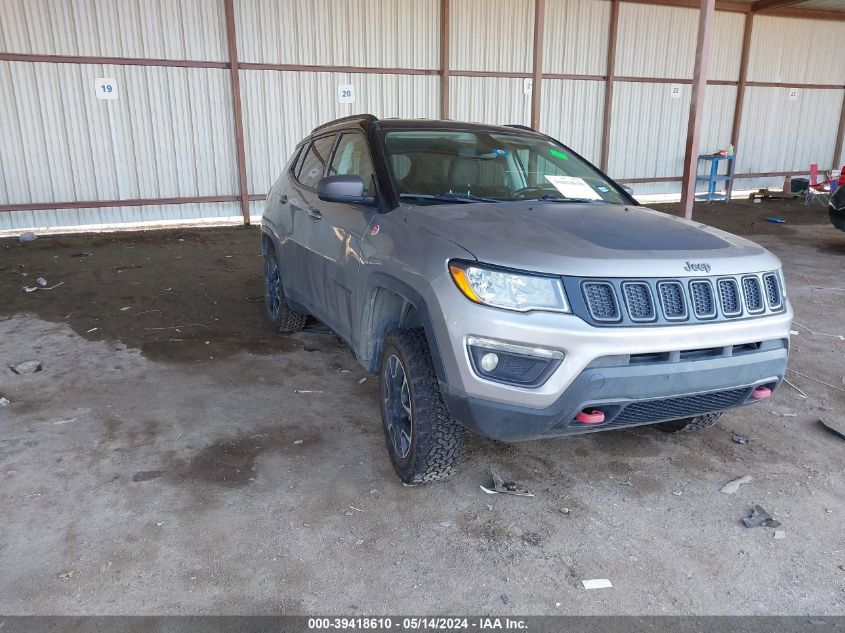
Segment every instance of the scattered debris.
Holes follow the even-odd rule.
[[[767,222],[775,223],[779,224],[786,223],[786,221],[780,218],[772,217],[771,218],[767,218]]]
[[[364,513],[364,510],[362,510],[356,507],[349,505],[351,506],[346,506],[350,509],[357,512]]]
[[[787,368],[787,371],[807,379],[818,383],[840,392],[845,393],[845,388],[838,387],[813,377],[791,369]]]
[[[832,334],[817,332],[812,330],[807,326],[797,322],[793,321],[793,324],[804,329],[812,335],[815,336],[819,336],[833,338],[840,340],[845,341],[845,336],[838,334]],[[814,290],[818,289],[808,282],[810,281],[807,280],[808,285]],[[823,288],[817,288],[820,289],[825,289]]]
[[[70,256],[76,258],[88,257],[92,255],[90,252],[80,252],[82,251],[71,254]]]
[[[790,335],[794,336],[798,336],[799,334],[800,333],[796,330],[790,330]]]
[[[620,482],[620,485],[626,485],[624,486],[634,487],[634,483],[632,479],[629,476],[629,478],[622,482]]]
[[[10,400],[4,397],[0,397],[0,407],[4,407],[8,406],[11,402]]]
[[[486,488],[484,485],[480,486],[481,490],[488,494],[498,494],[498,493],[529,497],[534,497],[534,494],[527,490],[520,489],[516,483],[512,481],[506,481],[506,478],[491,467],[490,470],[493,481],[493,489]]]
[[[818,423],[828,431],[844,440],[845,440],[845,424],[827,421],[819,417]]]
[[[500,597],[501,600],[503,604],[508,605],[510,601],[508,596],[506,594],[502,594]]]
[[[112,267],[106,270],[113,270],[120,271],[128,269],[131,269],[142,268],[142,265],[123,265],[125,266],[120,266]]]
[[[30,360],[9,367],[12,372],[19,375],[29,375],[42,370],[42,365],[40,361],[34,360]]]
[[[98,330],[98,327],[94,327],[86,331],[86,335],[88,333],[92,333]]]
[[[446,520],[444,521],[439,522],[439,525],[444,528],[449,528],[453,527],[454,523],[451,521]]]
[[[259,303],[264,302],[265,298],[263,295],[259,296],[247,297],[246,300],[252,303]]]
[[[64,284],[64,282],[60,282],[52,286],[46,286],[46,281],[42,278],[37,278],[36,283],[40,285],[32,286],[23,286],[21,289],[26,292],[29,293],[39,290],[52,290]],[[41,282],[45,282],[42,285]]]
[[[164,524],[164,522],[157,522],[156,525],[156,527],[162,527]]]
[[[776,520],[764,509],[760,505],[755,505],[751,515],[742,519],[743,522],[746,527],[751,528],[763,526],[766,527],[776,528],[780,526],[781,522]]]
[[[845,565],[841,565],[839,568],[840,570],[845,571]]]
[[[676,496],[680,496],[682,495],[682,491],[680,490],[674,490],[672,494]]]
[[[304,443],[304,440],[300,439],[293,441],[294,446],[295,445],[300,445]]]
[[[323,393],[323,391],[321,390],[302,390],[298,389],[294,391],[294,393],[301,394],[319,393]]]
[[[779,540],[786,539],[786,532],[781,530],[777,530],[774,534],[774,538]]]
[[[807,399],[808,397],[806,393],[804,392],[799,388],[788,380],[789,379],[784,378],[784,382],[791,387],[797,391],[802,398]]]
[[[367,381],[367,377],[366,376],[358,380],[358,384],[362,384]]]
[[[571,511],[569,508],[565,507],[564,507],[559,510],[561,514],[567,515],[571,513]]]
[[[132,478],[132,482],[140,482],[153,480],[161,477],[163,473],[159,470],[153,470],[149,471],[140,471],[135,473]]]
[[[749,483],[753,481],[752,476],[746,475],[730,482],[721,488],[720,492],[726,494],[735,494],[741,485]]]
[[[120,311],[124,312],[130,310],[131,308],[131,306],[126,306],[121,308],[120,307]]]
[[[731,437],[732,441],[739,444],[744,445],[749,443],[749,438],[739,433],[732,432]]]
[[[363,539],[359,539],[356,541],[356,545],[362,545],[364,543]]]
[[[74,569],[70,571],[62,572],[58,574],[58,578],[61,579],[66,580],[71,578],[77,573]]]
[[[486,508],[488,511],[492,511],[493,510],[493,506],[491,504],[487,504],[486,507]]]
[[[610,580],[606,579],[591,579],[587,580],[581,580],[584,589],[593,589],[612,588],[613,586]]]
[[[155,327],[145,328],[143,329],[153,331],[174,329],[178,331],[183,328],[192,327],[202,327],[206,328],[207,326],[201,323],[192,323],[190,324],[180,325],[164,327]]]
[[[19,241],[24,243],[33,241],[37,239],[37,235],[30,231],[22,233],[19,237]]]

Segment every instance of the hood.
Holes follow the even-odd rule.
[[[529,201],[514,203],[484,203],[417,206],[407,207],[405,222],[451,241],[472,253],[480,261],[517,269],[583,277],[683,277],[760,272],[778,269],[781,263],[774,255],[750,241],[714,228],[642,207],[589,203],[585,204]]]

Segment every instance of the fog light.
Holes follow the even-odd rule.
[[[484,378],[498,382],[515,385],[533,387],[543,384],[559,365],[564,356],[562,352],[546,348],[521,345],[477,337],[468,337],[467,341],[470,358],[475,373]]]
[[[494,353],[486,353],[481,359],[480,363],[480,367],[486,372],[491,372],[497,367],[499,360],[498,356]]]

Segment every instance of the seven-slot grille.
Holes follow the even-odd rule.
[[[626,282],[622,284],[626,304],[630,318],[634,321],[642,322],[645,321],[653,321],[656,317],[655,307],[649,286],[643,282]]]
[[[734,279],[720,279],[718,282],[719,293],[723,315],[729,317],[739,316],[742,312],[742,308],[738,284]]]
[[[664,316],[668,320],[686,320],[687,316],[687,310],[682,283],[675,281],[662,281],[657,284]]]
[[[747,310],[752,314],[762,312],[764,308],[763,298],[759,278],[751,276],[745,276],[742,280],[743,291]]]
[[[777,273],[766,273],[759,275],[747,275],[740,277],[698,278],[686,280],[590,280],[580,283],[589,318],[596,322],[622,325],[634,323],[703,321],[724,318],[759,315],[764,313],[782,311],[784,304],[784,297]]]
[[[613,286],[608,282],[586,282],[583,286],[584,293],[591,316],[597,321],[618,321],[620,317],[619,310]]]
[[[690,291],[692,299],[693,309],[694,314],[700,319],[708,319],[716,316],[716,307],[711,283],[707,280],[696,280],[690,282]]]
[[[776,275],[772,273],[768,273],[763,276],[764,285],[766,289],[766,293],[768,300],[768,304],[771,309],[779,309],[782,304],[780,289]]]

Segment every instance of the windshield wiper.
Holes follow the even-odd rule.
[[[485,198],[468,194],[457,194],[449,192],[435,195],[427,194],[405,193],[399,193],[400,199],[411,198],[433,200],[448,202],[462,202],[464,203],[479,202],[498,203],[502,201],[489,198]]]

